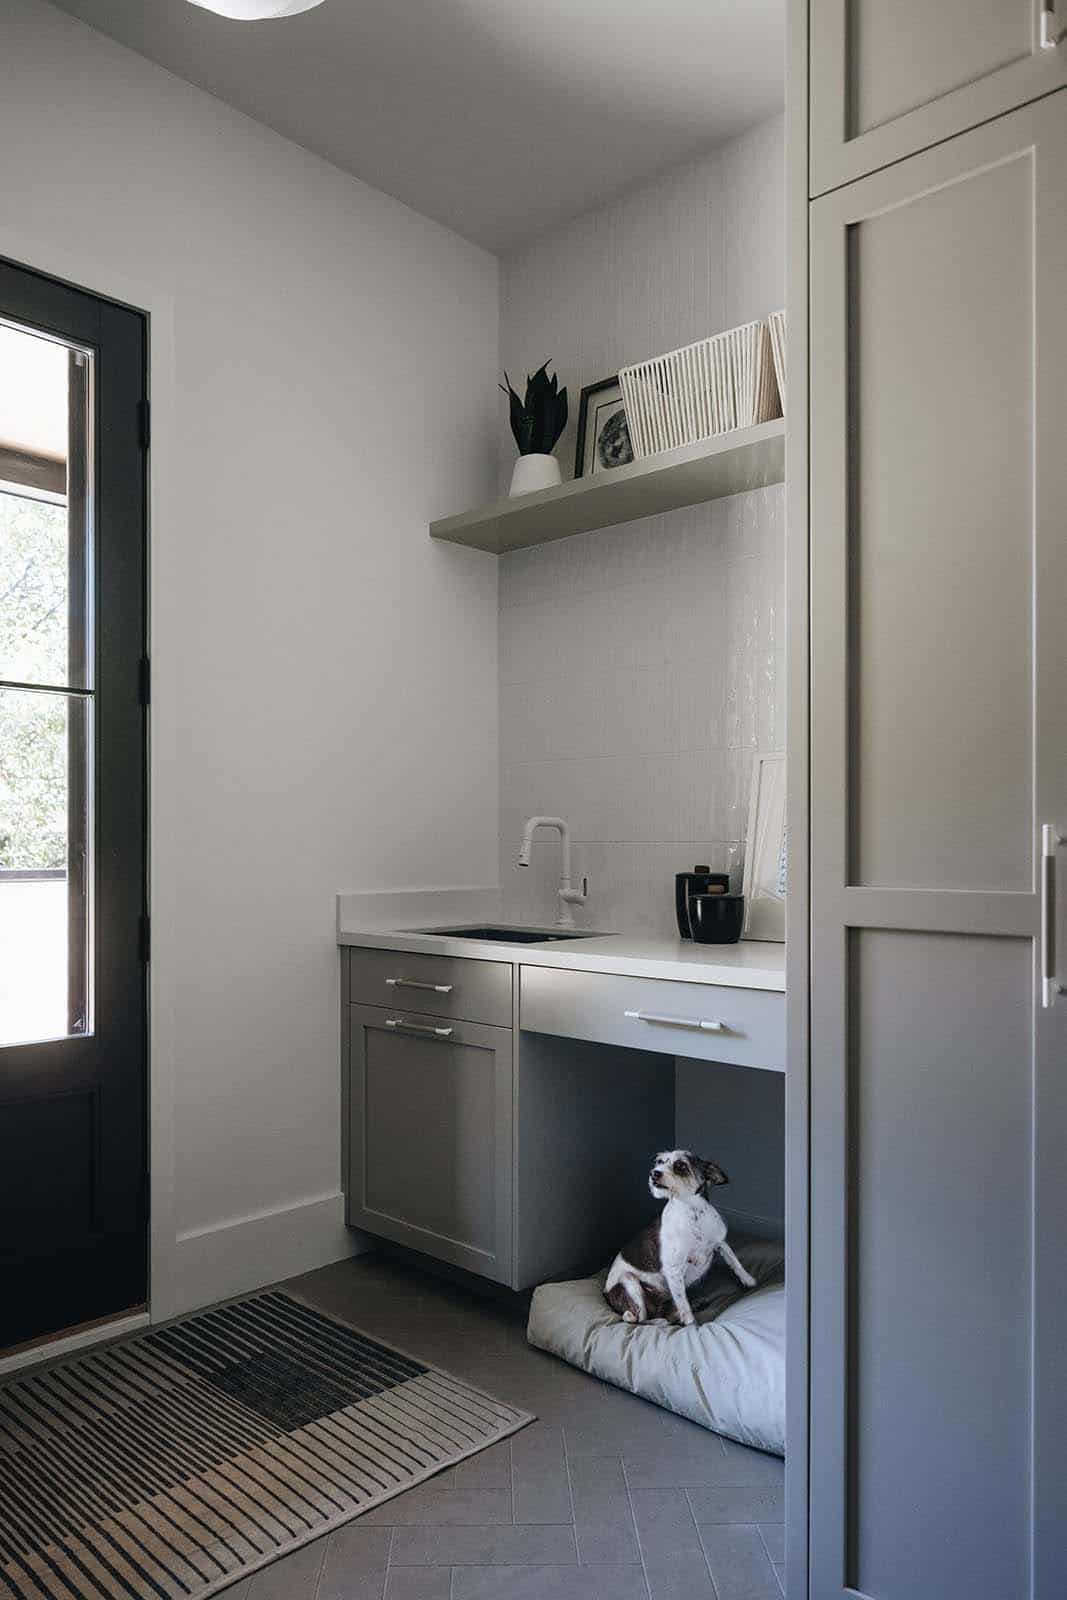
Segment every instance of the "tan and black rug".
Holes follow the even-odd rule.
[[[286,1293],[269,1292],[221,1307],[10,1381],[0,1388],[0,1595],[5,1600],[151,1600],[207,1595],[526,1425],[531,1417],[342,1324]]]

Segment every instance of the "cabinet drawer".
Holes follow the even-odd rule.
[[[522,967],[520,1028],[534,1032],[554,1034],[645,1050],[780,1071],[785,1069],[785,995],[777,992],[579,972],[550,968]]]
[[[350,950],[350,1001],[355,1004],[401,1008],[500,1027],[512,1028],[512,969],[509,963],[372,949],[354,948]]]

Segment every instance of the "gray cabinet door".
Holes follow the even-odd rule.
[[[816,195],[914,153],[1046,94],[1067,82],[1067,37],[1055,48],[1042,48],[1042,11],[1049,5],[1055,7],[1044,27],[1048,37],[1067,30],[1067,0],[810,0],[811,42],[811,192]]]
[[[1061,1177],[1067,1140],[1067,996],[1046,1009],[1042,984],[1042,823],[1067,823],[1067,90],[816,201],[812,209],[811,404],[812,739],[811,744],[811,1595],[889,1600],[1060,1600],[1067,1591],[1067,1235]],[[1060,980],[1067,980],[1067,916],[1059,905]]]
[[[496,1281],[510,1281],[513,1249],[512,1035],[509,1030],[419,1014],[352,1005],[349,1010],[351,1067],[348,1223]]]

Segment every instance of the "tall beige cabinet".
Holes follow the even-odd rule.
[[[943,1],[812,0],[794,7],[791,91],[807,101],[808,160],[794,156],[794,248],[792,292],[799,385],[790,449],[803,487],[792,497],[793,639],[802,637],[811,697],[793,732],[795,832],[807,855],[805,927],[790,923],[808,985],[792,990],[793,1037],[807,1046],[806,1119],[792,1128],[792,1164],[808,1177],[806,1460],[791,1470],[791,1597],[806,1591],[817,1600],[1061,1600],[1067,1593],[1067,923],[1067,161],[1067,36],[1067,19],[1024,0]]]

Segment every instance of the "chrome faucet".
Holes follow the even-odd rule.
[[[538,828],[552,828],[559,832],[562,849],[562,865],[559,892],[560,910],[557,925],[568,929],[576,926],[571,906],[585,904],[588,896],[588,879],[583,877],[581,890],[576,890],[571,884],[571,843],[569,826],[564,819],[550,816],[532,816],[526,821],[522,844],[517,863],[519,867],[529,867],[534,833]]]

